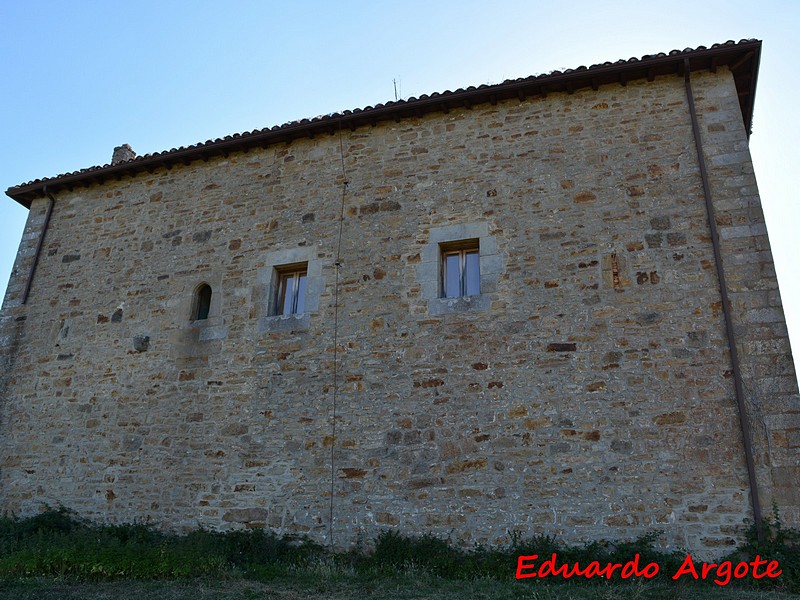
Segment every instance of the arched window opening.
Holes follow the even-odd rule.
[[[198,287],[195,293],[193,316],[193,320],[206,320],[208,317],[211,305],[212,290],[210,286],[204,283]]]

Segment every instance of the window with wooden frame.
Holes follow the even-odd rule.
[[[278,282],[275,306],[275,314],[282,316],[300,314],[305,313],[305,302],[307,286],[307,275],[308,267],[307,263],[297,263],[297,264],[282,266],[276,269],[278,273]]]
[[[441,297],[450,298],[480,295],[480,264],[479,239],[471,239],[440,244],[441,254]]]

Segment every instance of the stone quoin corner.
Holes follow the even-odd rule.
[[[786,525],[800,526],[800,399],[773,262],[749,149],[762,42],[741,40],[450,91],[323,116],[143,156],[124,144],[115,149],[112,163],[14,186],[6,194],[30,212],[0,316],[0,509],[22,516],[60,505],[99,522],[147,521],[174,529],[266,527],[344,546],[388,528],[492,544],[506,543],[508,532],[554,534],[567,541],[630,539],[654,530],[664,530],[665,542],[702,556],[720,554],[775,503]]]

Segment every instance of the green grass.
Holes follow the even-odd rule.
[[[433,536],[409,537],[389,530],[378,535],[368,552],[359,547],[338,554],[308,540],[278,536],[262,530],[224,533],[198,531],[182,536],[160,532],[143,525],[98,526],[85,523],[64,510],[50,511],[29,519],[0,518],[0,598],[64,598],[111,599],[156,598],[198,600],[221,598],[322,598],[367,600],[373,598],[498,598],[502,599],[667,598],[724,598],[757,599],[790,598],[789,592],[800,593],[800,532],[784,528],[778,519],[765,523],[768,538],[760,544],[752,536],[728,557],[736,562],[756,556],[779,560],[784,575],[776,579],[755,581],[751,577],[724,587],[684,578],[677,582],[670,579],[686,555],[656,549],[657,533],[629,542],[596,542],[582,546],[565,546],[547,535],[526,539],[512,536],[506,547],[461,549]],[[623,563],[640,554],[640,563],[657,562],[661,573],[653,579],[630,580],[574,577],[566,581],[558,577],[514,580],[518,555],[538,554],[542,560],[557,552],[559,563]]]
[[[112,582],[80,583],[46,579],[18,580],[0,585],[0,600],[211,600],[236,599],[251,600],[268,598],[291,600],[396,600],[425,598],[447,600],[582,600],[586,599],[611,600],[679,599],[684,600],[796,600],[797,596],[775,591],[741,590],[704,588],[682,588],[672,585],[639,582],[623,585],[580,586],[557,584],[528,585],[524,582],[506,581],[500,582],[496,579],[456,580],[439,578],[413,568],[402,576],[379,578],[338,575],[330,580],[322,576],[312,580],[282,575],[266,583],[239,577],[219,580],[200,579],[186,580],[116,581]]]

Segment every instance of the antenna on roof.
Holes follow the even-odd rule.
[[[398,81],[397,79],[393,79],[395,101],[402,97],[401,80],[400,81],[400,86],[399,95],[398,92]]]

